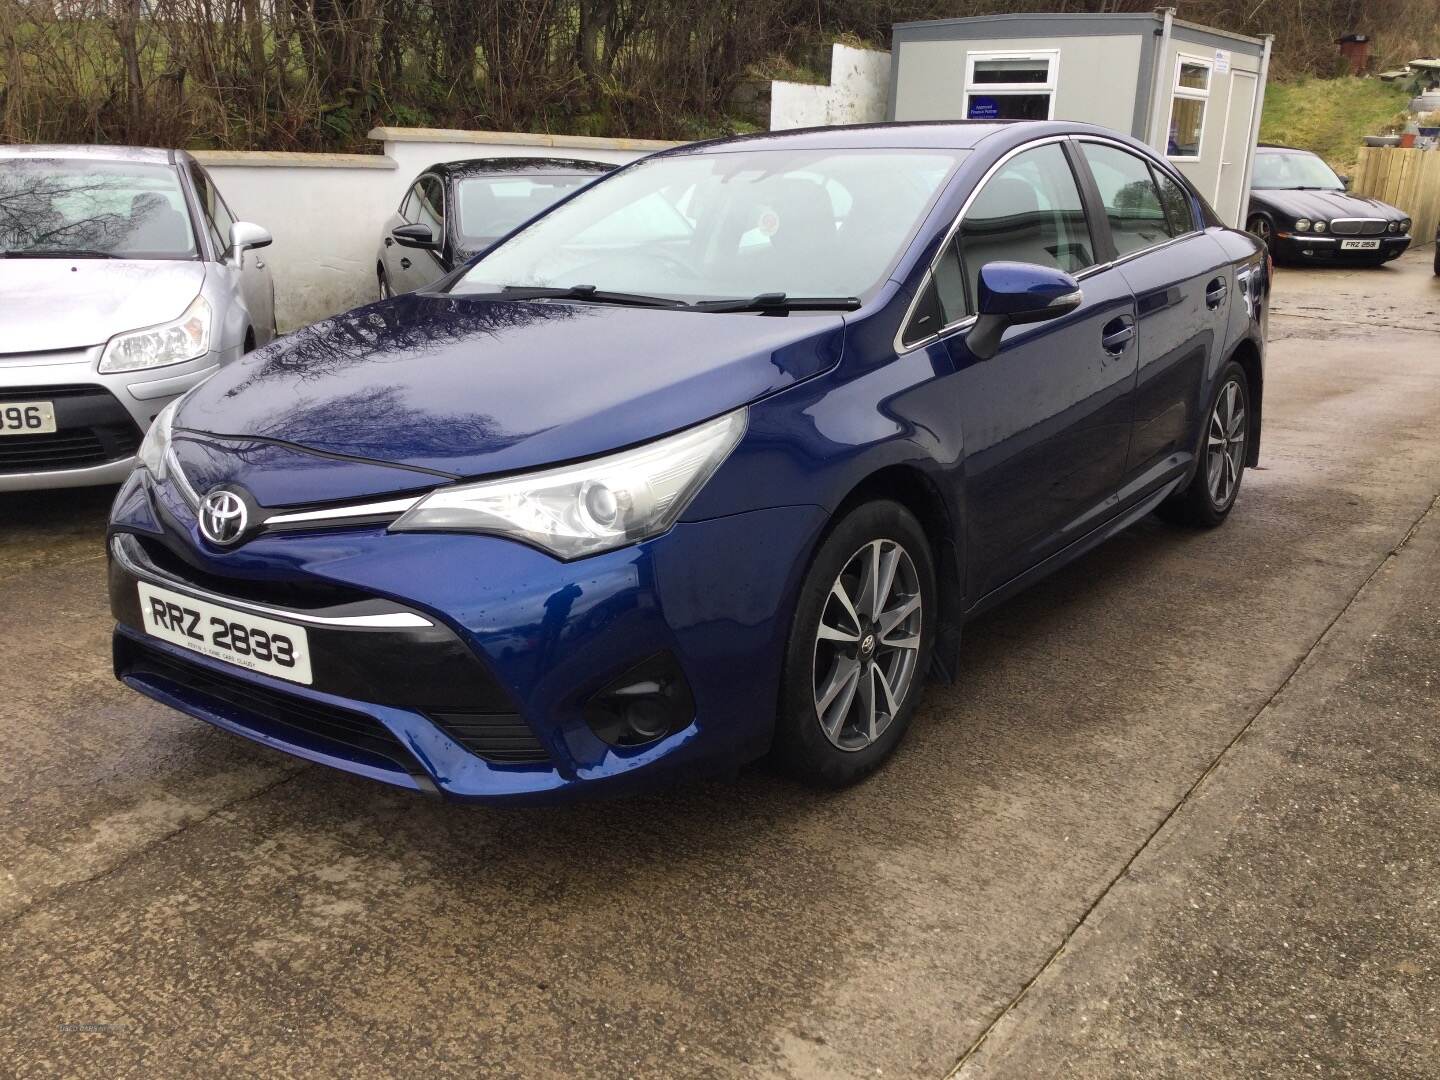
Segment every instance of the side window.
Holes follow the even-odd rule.
[[[1196,228],[1190,197],[1180,184],[1158,169],[1152,168],[1169,227],[1171,236],[1179,236],[1192,231]]]
[[[959,259],[957,241],[952,238],[935,266],[903,335],[903,342],[907,345],[917,342],[966,317],[970,312],[966,300],[964,280]]]
[[[229,248],[228,231],[228,224],[223,234],[217,228],[215,207],[218,200],[216,192],[208,175],[198,163],[192,162],[189,167],[192,181],[201,207],[201,214],[205,229],[209,234],[217,254],[223,254]]]
[[[210,190],[212,194],[211,216],[211,223],[221,238],[220,247],[223,251],[229,248],[230,229],[236,220],[211,180],[210,185]]]
[[[1082,150],[1096,183],[1108,220],[1117,255],[1122,256],[1162,242],[1170,237],[1171,233],[1148,163],[1131,153],[1105,144],[1082,142]]]
[[[980,268],[992,261],[1019,261],[1073,273],[1094,264],[1094,249],[1077,183],[1060,143],[1049,143],[1024,152],[1009,160],[988,180],[966,212],[957,235],[967,294],[973,310]]]
[[[432,176],[424,176],[417,185],[418,197],[417,207],[418,213],[417,221],[430,227],[435,238],[442,238],[444,234],[444,199],[443,188],[439,180]]]
[[[420,188],[418,183],[408,190],[399,209],[399,214],[406,223],[415,223],[418,219],[418,210],[420,199]]]

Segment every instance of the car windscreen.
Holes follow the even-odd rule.
[[[1343,185],[1333,170],[1319,157],[1306,153],[1270,153],[1260,152],[1256,154],[1252,186],[1257,189],[1304,189],[1343,190]]]
[[[493,250],[452,287],[455,292],[493,292],[503,288],[593,286],[599,290],[665,296],[687,301],[740,298],[780,292],[792,297],[860,297],[880,282],[964,152],[952,150],[809,149],[740,151],[669,155],[644,160],[593,185]]]
[[[82,252],[131,259],[190,259],[197,256],[195,240],[176,170],[168,165],[82,159],[25,158],[0,161],[0,253],[23,254]]]
[[[593,180],[595,175],[560,175],[494,176],[462,178],[456,184],[457,225],[462,238],[467,241],[493,240],[540,213],[577,188]]]

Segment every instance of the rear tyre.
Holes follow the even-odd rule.
[[[816,786],[841,787],[854,783],[878,768],[900,741],[913,715],[930,661],[938,603],[933,557],[923,530],[913,515],[898,503],[886,500],[865,503],[843,517],[820,545],[802,586],[787,648],[773,754],[789,773]]]
[[[1435,246],[1434,265],[1434,274],[1440,277],[1440,235],[1437,235]]]
[[[394,294],[388,281],[388,278],[383,268],[379,268],[377,272],[378,285],[380,298],[386,300],[393,298]]]
[[[1158,511],[1163,518],[1179,523],[1202,527],[1216,527],[1226,520],[1237,499],[1247,458],[1250,428],[1250,408],[1247,377],[1239,364],[1231,361],[1223,369],[1207,413],[1199,463],[1189,484],[1161,504]]]

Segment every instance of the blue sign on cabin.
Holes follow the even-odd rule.
[[[997,100],[993,97],[987,96],[971,95],[966,119],[995,119],[999,117],[999,109]]]

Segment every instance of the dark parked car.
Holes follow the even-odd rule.
[[[1168,161],[1128,137],[1068,122],[883,125],[777,133],[677,148],[640,160],[587,187],[430,289],[369,306],[295,333],[216,375],[159,418],[115,503],[108,536],[116,672],[129,686],[196,717],[291,753],[394,784],[469,799],[533,799],[632,789],[684,771],[732,766],[770,752],[815,783],[846,784],[878,767],[904,735],[927,675],[951,676],[967,620],[1155,511],[1204,527],[1224,522],[1259,447],[1270,264],[1255,237],[1226,228]]]
[[[436,164],[417,177],[383,231],[376,268],[381,298],[422,288],[446,274],[573,191],[616,167],[612,164],[583,160],[540,158],[490,158]]]
[[[1338,176],[1321,158],[1310,152],[1286,147],[1263,145],[1257,149],[1247,223],[1248,230],[1267,244],[1277,262],[1328,261],[1377,265],[1400,256],[1410,244],[1411,221],[1403,211],[1373,198],[1351,194],[1346,190],[1348,181]]]

